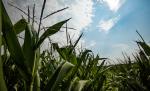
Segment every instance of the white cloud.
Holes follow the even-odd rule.
[[[91,48],[95,46],[96,46],[96,42],[94,40],[90,41],[90,42],[87,46],[87,48]]]
[[[102,20],[100,21],[98,26],[100,29],[100,31],[108,32],[112,27],[113,29],[113,27],[117,22],[119,20],[120,16],[116,16],[118,17],[114,17],[108,20]]]
[[[121,7],[125,0],[101,0],[101,2],[106,3],[110,10],[114,12],[118,11],[120,7]]]
[[[77,47],[76,48],[80,50],[81,49],[85,49],[83,48],[90,49],[95,49],[92,47],[95,47],[97,43],[96,42],[95,40],[90,40],[86,41],[85,39],[81,39]]]
[[[122,51],[130,50],[128,49],[130,48],[129,45],[121,43],[120,44],[116,44],[111,47],[116,48]]]
[[[77,29],[81,30],[86,27],[92,22],[93,10],[93,4],[92,0],[76,0],[75,4],[73,4],[72,3],[70,12],[73,19],[73,22],[77,24],[74,24]]]

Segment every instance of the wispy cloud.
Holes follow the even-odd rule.
[[[101,2],[106,3],[110,10],[114,12],[119,11],[117,10],[121,7],[125,0],[101,0]]]
[[[111,47],[116,48],[122,51],[130,50],[128,49],[130,48],[129,45],[122,43],[118,44],[116,44]]]
[[[110,19],[106,20],[102,20],[100,21],[98,26],[100,30],[101,31],[108,32],[111,28],[115,27],[114,26],[120,18],[120,16],[116,16],[118,17],[114,17]]]
[[[84,39],[81,39],[79,43],[76,48],[79,49],[85,48],[88,49],[94,49],[94,48],[97,44],[95,40],[88,40],[88,41]]]
[[[92,40],[92,42],[91,40],[89,44],[87,44],[87,48],[91,48],[96,46],[96,41]]]

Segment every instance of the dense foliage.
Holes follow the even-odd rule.
[[[0,55],[0,91],[60,91],[149,91],[150,89],[150,46],[145,42],[141,36],[142,41],[136,41],[139,48],[139,52],[133,55],[134,57],[134,61],[131,61],[130,57],[126,56],[122,64],[109,65],[105,65],[105,61],[107,61],[107,58],[102,58],[98,55],[94,55],[91,50],[85,49],[81,49],[77,54],[76,47],[82,36],[82,33],[79,37],[75,42],[72,42],[68,33],[67,37],[67,41],[70,42],[65,46],[61,47],[56,43],[50,43],[50,48],[44,51],[40,51],[40,46],[46,38],[48,38],[59,31],[65,23],[67,23],[70,19],[65,20],[57,23],[45,29],[45,32],[40,36],[39,34],[41,30],[41,25],[43,17],[42,18],[45,5],[45,0],[43,4],[42,9],[39,25],[39,29],[35,32],[34,25],[35,22],[34,17],[34,13],[32,18],[30,16],[28,11],[28,19],[23,18],[13,25],[10,19],[1,0],[0,11],[0,20],[2,20],[0,24],[0,48],[1,46]],[[24,32],[23,45],[20,44],[18,35],[22,32]],[[67,26],[66,28],[66,35],[67,33]],[[32,24],[30,21],[32,20]]]

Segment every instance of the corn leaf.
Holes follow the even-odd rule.
[[[34,47],[37,48],[38,48],[45,39],[50,36],[54,34],[59,31],[63,24],[67,22],[69,19],[62,21],[56,24],[55,24],[47,29],[42,35],[39,40],[36,46]]]
[[[27,66],[30,68],[30,72],[32,73],[32,70],[34,63],[35,51],[33,49],[33,45],[32,41],[33,43],[32,39],[33,35],[31,29],[31,28],[28,24],[25,29],[25,37],[23,47],[23,51],[25,58]]]
[[[1,57],[0,58],[0,91],[7,91],[7,90],[4,78],[3,69],[3,65]]]
[[[1,18],[2,14],[2,6],[3,8],[2,4],[2,0],[1,0],[0,5],[0,91],[7,91],[7,90],[4,78],[3,69],[3,63],[1,57],[1,51],[2,37],[1,33],[2,31],[2,16]]]
[[[16,64],[19,68],[20,72],[24,78],[28,79],[27,76],[29,77],[29,71],[26,69],[28,69],[25,64],[24,62],[25,62],[24,56],[20,45],[14,30],[13,27],[12,23],[5,9],[3,3],[2,5],[2,22],[3,26],[2,28],[3,36],[5,40],[8,47],[9,53],[10,51],[11,56]]]
[[[59,53],[60,57],[61,57],[65,60],[67,60],[65,53],[66,52],[66,48],[59,48],[59,47],[58,43],[52,43],[53,48]]]
[[[70,50],[69,54],[71,54],[73,50],[74,50],[82,36],[83,36],[83,33],[82,33],[75,42],[72,49]]]
[[[71,91],[73,87],[73,86],[79,79],[80,78],[76,77],[69,83],[69,89],[68,87],[67,91]]]
[[[148,45],[144,42],[137,42],[143,49],[145,53],[149,56],[150,56],[150,46]]]
[[[18,21],[13,27],[16,34],[18,34],[25,30],[25,29],[27,25],[26,20],[24,19],[22,19]],[[4,37],[2,35],[2,39],[4,42]],[[3,41],[2,44],[3,46]]]
[[[19,20],[14,26],[13,25],[15,33],[18,34],[22,32],[24,29],[25,31],[25,29],[27,25],[27,23],[25,19],[23,19]]]
[[[84,87],[88,85],[89,81],[87,80],[81,80],[77,81],[76,83],[74,83],[71,91],[81,91],[85,88]]]
[[[40,77],[38,72],[36,72],[36,74],[34,78],[33,89],[33,91],[40,91]]]
[[[58,87],[59,87],[59,84],[62,80],[63,82],[64,77],[67,76],[67,72],[68,74],[71,69],[72,69],[74,65],[73,65],[70,63],[68,62],[63,63],[65,64],[60,65],[56,71],[52,76],[50,80],[49,80],[47,85],[46,86],[45,90],[43,91],[57,91]]]
[[[32,71],[33,69],[32,73],[34,81],[33,88],[34,90],[32,91],[40,91],[40,78],[38,70],[39,66],[40,52],[39,47],[35,52],[35,55],[33,67]]]

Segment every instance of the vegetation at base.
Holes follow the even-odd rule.
[[[139,48],[139,52],[133,55],[134,57],[134,62],[127,55],[121,62],[125,62],[121,64],[105,65],[107,58],[102,58],[98,55],[95,56],[91,50],[85,49],[81,49],[77,54],[76,47],[82,36],[82,33],[79,37],[75,42],[72,42],[68,33],[67,32],[67,26],[66,29],[67,39],[68,45],[61,47],[57,44],[59,43],[54,43],[50,42],[50,49],[44,50],[46,51],[41,52],[40,47],[44,40],[50,36],[59,32],[63,25],[67,23],[70,19],[65,20],[57,23],[45,29],[45,32],[41,35],[39,35],[42,25],[41,27],[43,17],[43,13],[46,1],[44,0],[41,12],[39,27],[38,31],[35,31],[34,27],[34,23],[37,23],[34,19],[34,12],[31,19],[30,13],[30,9],[28,9],[27,20],[23,18],[18,21],[17,23],[13,24],[8,15],[3,4],[2,0],[1,0],[0,4],[0,21],[1,19],[0,26],[0,85],[0,91],[150,91],[150,46],[146,43],[137,31],[142,40],[136,42]],[[22,32],[24,32],[23,45],[19,44],[19,39],[18,35]],[[65,8],[52,13],[53,14],[57,13],[67,8]],[[32,24],[30,21],[32,20]]]

